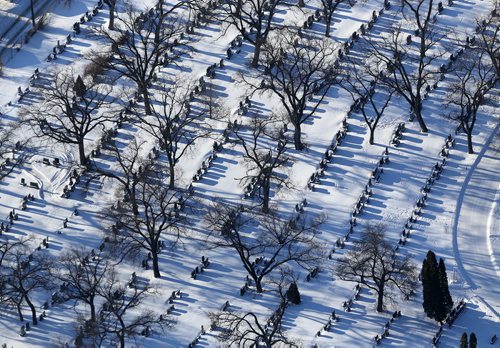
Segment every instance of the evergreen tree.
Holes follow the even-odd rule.
[[[74,85],[73,88],[73,90],[78,97],[82,97],[85,95],[87,88],[84,83],[83,80],[80,75],[78,75]]]
[[[453,306],[453,302],[449,290],[446,269],[443,259],[440,259],[439,264],[437,263],[436,256],[431,250],[427,254],[426,258],[423,262],[422,269],[423,301],[424,310],[428,317],[434,319],[439,322],[443,321],[451,310]]]
[[[297,305],[300,304],[301,300],[299,291],[296,283],[294,282],[292,283],[291,283],[287,292],[287,299],[292,303]]]
[[[462,335],[460,343],[460,348],[468,348],[467,334],[465,331]]]
[[[421,277],[423,288],[423,307],[425,312],[429,318],[433,318],[437,320],[437,314],[436,310],[439,304],[440,298],[439,280],[438,265],[435,254],[430,249],[427,254],[426,258],[423,262],[422,268]]]
[[[469,348],[476,348],[477,346],[477,340],[476,336],[474,332],[473,331],[470,335],[469,342]]]
[[[441,257],[440,259],[438,269],[440,280],[440,285],[442,296],[442,302],[443,308],[446,314],[446,315],[450,312],[453,307],[453,301],[451,297],[448,285],[448,279],[447,275],[446,268],[444,261]]]

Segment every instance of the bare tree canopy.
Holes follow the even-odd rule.
[[[344,257],[339,260],[335,270],[336,275],[343,280],[360,283],[373,290],[377,293],[377,311],[381,313],[384,309],[384,298],[387,294],[387,290],[394,288],[398,289],[403,295],[410,296],[414,291],[417,285],[417,274],[416,267],[411,261],[409,256],[403,256],[397,255],[393,248],[384,238],[385,225],[367,225],[366,229],[360,237],[355,243],[352,250],[348,251]]]
[[[349,59],[344,69],[344,75],[342,78],[341,86],[348,91],[355,104],[358,105],[359,109],[370,132],[370,144],[374,145],[374,136],[378,123],[389,105],[396,90],[385,88],[379,84],[380,75],[378,73],[375,77],[371,78],[370,73],[370,69],[366,61],[360,61]],[[371,110],[374,116],[369,115]]]
[[[289,2],[285,0],[276,0],[272,1],[264,0],[228,0],[223,2],[221,10],[222,14],[222,21],[235,28],[250,42],[255,46],[254,56],[252,62],[252,67],[258,67],[260,56],[262,46],[266,41],[270,33],[274,30],[280,27],[276,24],[272,22],[279,8],[285,6],[289,6]]]
[[[487,53],[484,51],[473,50],[467,52],[461,60],[457,69],[453,72],[454,80],[450,86],[447,104],[451,109],[450,118],[460,121],[460,128],[467,134],[468,149],[468,153],[474,153],[472,139],[472,133],[476,124],[477,114],[480,107],[484,102],[486,94],[494,87],[498,77],[497,78],[495,67],[487,61]]]
[[[301,150],[305,147],[301,139],[301,125],[312,117],[321,104],[329,89],[337,81],[337,74],[334,62],[336,58],[336,46],[329,39],[299,39],[290,30],[284,30],[272,37],[263,47],[264,52],[263,63],[265,69],[256,76],[242,77],[245,83],[254,91],[269,91],[277,96],[282,106],[286,111],[287,119],[294,127],[294,142],[296,150]]]
[[[217,101],[213,100],[210,90],[200,100],[196,100],[196,107],[191,107],[195,103],[191,97],[194,85],[177,79],[170,85],[164,84],[153,98],[152,110],[151,116],[143,115],[140,111],[136,113],[136,117],[140,121],[139,126],[152,136],[158,140],[161,149],[167,158],[169,170],[169,188],[174,190],[176,177],[175,169],[179,161],[192,147],[200,139],[210,137],[212,133],[212,121],[220,118],[217,109]]]
[[[150,88],[157,77],[156,71],[159,66],[168,64],[174,61],[181,53],[175,48],[181,45],[181,35],[183,31],[180,20],[176,15],[176,11],[183,5],[182,1],[171,7],[167,8],[164,2],[160,0],[157,5],[141,13],[130,7],[124,14],[117,17],[116,30],[110,30],[103,27],[98,28],[96,33],[104,38],[111,46],[111,53],[101,53],[93,50],[88,56],[88,60],[103,68],[115,71],[131,80],[137,85],[138,91],[144,99],[145,114],[151,114]]]
[[[36,135],[49,138],[61,143],[76,145],[78,149],[80,164],[85,165],[87,161],[85,150],[85,140],[90,133],[96,130],[105,128],[105,124],[115,119],[112,107],[114,99],[111,95],[112,89],[111,85],[95,82],[91,79],[83,79],[83,89],[75,87],[79,76],[72,69],[67,70],[56,70],[53,74],[53,79],[50,84],[40,89],[41,100],[23,109],[22,113],[24,120],[31,125]]]
[[[291,162],[289,158],[286,154],[287,150],[288,139],[283,130],[278,128],[281,123],[277,122],[272,115],[270,118],[262,118],[258,115],[254,115],[251,120],[249,125],[237,126],[232,130],[237,142],[243,149],[243,162],[247,169],[246,175],[238,180],[245,188],[246,194],[251,198],[257,191],[262,199],[262,211],[267,214],[270,210],[270,203],[271,187],[273,184],[277,191],[281,185],[289,186],[288,178],[285,172],[287,164]]]
[[[208,237],[208,243],[210,247],[232,249],[237,253],[245,269],[254,282],[257,292],[263,292],[263,279],[274,271],[292,263],[307,269],[312,269],[325,255],[324,249],[317,240],[318,228],[326,218],[322,217],[310,221],[302,215],[299,219],[285,220],[272,213],[264,215],[254,215],[250,212],[243,213],[241,208],[234,208],[222,202],[215,202],[205,217],[209,229],[214,232]],[[245,227],[253,225],[257,220],[260,224],[260,228],[252,234],[246,232]]]
[[[426,89],[434,84],[439,79],[439,73],[435,68],[435,61],[445,53],[437,48],[437,44],[446,36],[447,28],[443,28],[433,20],[438,11],[438,4],[431,0],[402,0],[402,12],[407,21],[407,26],[414,29],[413,35],[409,35],[407,30],[401,25],[392,29],[387,36],[383,37],[381,42],[371,39],[367,41],[370,46],[369,55],[372,59],[370,76],[382,76],[381,82],[394,91],[406,101],[410,107],[412,116],[416,118],[423,133],[429,131],[422,115],[422,103]],[[380,71],[380,67],[385,67],[387,72]]]

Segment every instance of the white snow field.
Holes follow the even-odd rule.
[[[304,209],[306,218],[324,217],[325,221],[319,228],[318,242],[328,251],[318,266],[318,275],[307,281],[308,270],[291,263],[290,267],[295,271],[302,303],[287,306],[281,323],[284,333],[302,347],[372,347],[395,311],[402,311],[379,346],[432,347],[439,324],[425,316],[422,305],[422,287],[419,281],[415,295],[406,299],[394,292],[385,303],[385,312],[376,312],[376,293],[363,286],[350,311],[345,311],[342,303],[354,298],[356,283],[340,280],[332,270],[368,224],[381,222],[386,226],[385,237],[403,255],[409,255],[419,269],[429,249],[445,260],[454,304],[464,299],[466,306],[452,326],[443,325],[439,347],[459,347],[462,332],[476,332],[479,347],[489,346],[492,336],[500,336],[500,105],[498,84],[490,90],[486,103],[480,107],[473,133],[474,154],[467,154],[467,135],[455,132],[459,123],[451,119],[446,105],[454,71],[448,72],[423,102],[423,114],[430,132],[422,133],[417,122],[408,121],[408,104],[401,97],[393,97],[376,128],[374,145],[369,144],[369,130],[360,112],[350,112],[353,100],[347,91],[337,85],[331,86],[313,116],[302,125],[303,151],[288,148],[289,166],[278,169],[291,185],[271,186],[271,205],[284,220],[297,217],[296,205],[306,199]],[[239,179],[246,175],[243,146],[231,135],[225,138],[228,121],[248,125],[255,114],[264,119],[284,112],[277,97],[269,93],[254,93],[247,114],[239,112],[239,106],[251,92],[240,76],[261,83],[255,76],[262,69],[250,67],[254,46],[246,40],[232,49],[232,58],[227,60],[227,51],[238,34],[236,28],[223,26],[216,6],[214,18],[197,26],[185,39],[188,49],[173,64],[158,67],[152,95],[159,99],[165,86],[179,81],[194,86],[202,78],[227,117],[222,120],[209,120],[210,136],[199,138],[176,165],[176,191],[189,199],[182,213],[184,234],[178,244],[171,235],[161,236],[167,245],[159,255],[160,278],[154,278],[153,271],[140,266],[148,251],[143,249],[136,259],[120,253],[111,256],[118,278],[130,296],[134,290],[126,285],[134,272],[140,288],[146,284],[156,289],[126,315],[127,323],[148,309],[158,316],[169,311],[168,320],[172,327],[161,329],[154,327],[149,335],[140,334],[144,327],[135,328],[138,334],[125,337],[125,347],[220,347],[219,330],[211,329],[209,313],[219,311],[228,300],[228,312],[254,313],[265,324],[281,303],[270,278],[278,278],[278,270],[263,281],[264,292],[258,294],[253,283],[243,296],[239,294],[248,274],[234,249],[214,248],[205,216],[213,201],[246,208],[259,203],[258,198],[245,199],[245,189]],[[95,176],[100,169],[123,178],[117,158],[105,145],[84,174],[77,147],[37,136],[31,126],[23,121],[22,110],[38,102],[40,90],[36,84],[51,82],[57,69],[71,69],[82,74],[91,51],[110,52],[111,48],[93,30],[109,23],[107,4],[81,28],[57,59],[46,60],[55,45],[73,33],[72,24],[98,4],[92,0],[73,0],[55,4],[50,23],[17,51],[4,58],[0,81],[0,115],[2,127],[16,126],[12,138],[27,144],[13,156],[23,160],[2,170],[0,182],[0,216],[4,225],[9,225],[9,214],[14,209],[19,215],[8,230],[0,233],[0,240],[13,240],[32,235],[31,250],[58,258],[74,248],[89,254],[102,246],[104,254],[109,255],[112,222],[108,214],[124,195],[117,180]],[[69,300],[51,304],[52,293],[62,291],[55,277],[51,289],[37,289],[30,295],[39,316],[44,311],[47,317],[21,336],[21,326],[32,320],[29,306],[21,305],[24,321],[20,321],[16,307],[3,305],[4,293],[0,283],[0,344],[6,347],[74,347],[82,316],[90,316],[90,309],[81,301]],[[380,15],[384,0],[343,2],[334,14],[330,40],[340,48],[376,13],[380,14],[373,27],[354,44],[349,55],[363,60],[368,50],[367,39],[379,43],[391,28],[408,26],[396,1]],[[444,54],[433,62],[436,72],[458,48],[457,41],[473,34],[478,21],[499,5],[493,0],[456,0],[446,3],[436,22],[446,34],[431,50]],[[125,118],[118,127],[119,113],[133,96],[137,88],[131,80],[121,76],[113,85],[113,110],[98,110],[113,116],[104,126],[115,131],[112,140],[124,157],[139,143],[142,162],[160,145],[133,117]],[[441,175],[428,194],[427,202],[403,245],[401,234],[436,163],[444,160],[441,151],[449,134],[455,139]],[[306,0],[306,7],[279,7],[273,21],[274,25],[299,27],[322,6],[319,0]],[[358,216],[353,232],[348,233],[353,210],[371,174],[386,150],[389,158],[378,181],[371,187],[373,194]],[[325,153],[346,121],[348,131],[313,191],[307,187],[310,177],[317,171]],[[84,138],[87,156],[99,145],[105,130],[97,128]],[[302,32],[318,38],[324,37],[325,23],[320,19]],[[74,170],[83,174],[67,199],[62,194]],[[191,274],[203,257],[209,257],[210,263],[194,280]],[[397,147],[392,141],[396,127],[403,122],[406,128]],[[154,7],[153,0],[133,2],[135,12]],[[192,18],[189,10],[181,7],[172,14],[185,21]],[[259,237],[259,226],[253,225],[244,230],[248,239]],[[205,77],[206,69],[224,59],[224,67],[217,66],[213,78]],[[167,153],[160,149],[154,163],[167,164]],[[323,330],[334,310],[339,319],[329,330]],[[120,346],[110,335],[103,340],[102,347]],[[124,16],[127,6],[117,0],[117,16]],[[197,182],[193,178],[210,157],[210,163]],[[203,97],[194,97],[193,110],[203,107]],[[96,297],[97,312],[103,312],[104,298]],[[214,140],[224,145],[212,158]],[[275,150],[276,146],[259,139],[259,146]],[[40,70],[40,80],[29,81],[36,68]],[[21,209],[25,195],[36,198]],[[133,112],[144,113],[143,102],[139,102]],[[29,86],[30,91],[19,99],[18,86],[23,91]],[[59,167],[44,163],[59,158]],[[173,290],[183,294],[169,301]],[[164,2],[165,7],[175,6],[176,0]],[[290,123],[286,134],[293,137]],[[243,126],[243,137],[251,136]]]

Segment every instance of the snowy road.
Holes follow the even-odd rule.
[[[473,294],[491,310],[494,317],[500,320],[500,304],[498,300],[500,293],[498,286],[500,279],[500,271],[497,257],[499,253],[498,237],[500,233],[498,229],[499,224],[498,209],[499,194],[500,172],[499,162],[500,157],[499,140],[499,126],[497,126],[489,141],[472,166],[469,174],[465,181],[457,206],[456,214],[457,218],[454,244],[458,265],[464,279],[468,284]]]

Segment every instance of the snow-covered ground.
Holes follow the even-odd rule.
[[[368,143],[369,132],[361,115],[354,113],[347,119],[350,129],[315,191],[306,189],[308,179],[317,169],[323,154],[340,128],[352,101],[348,93],[338,87],[332,87],[312,119],[303,125],[303,136],[308,148],[303,152],[288,150],[293,163],[287,172],[294,189],[273,190],[271,198],[283,215],[292,215],[295,204],[306,198],[309,203],[305,209],[310,216],[326,215],[319,239],[329,249],[348,231],[352,208],[364,188],[370,173],[387,146],[390,158],[379,183],[374,185],[372,198],[358,219],[357,232],[368,222],[381,221],[387,226],[387,239],[396,246],[403,228],[435,163],[441,159],[439,152],[447,135],[453,133],[456,123],[445,117],[447,79],[424,102],[424,115],[430,131],[422,134],[416,124],[407,121],[408,107],[401,98],[394,98],[377,127],[374,146]],[[446,261],[452,296],[456,300],[465,297],[468,307],[451,328],[445,328],[440,347],[457,347],[463,331],[477,333],[480,347],[487,345],[491,336],[498,334],[500,305],[500,224],[499,105],[495,104],[481,108],[473,138],[476,154],[468,156],[465,135],[459,134],[441,178],[433,187],[427,205],[401,252],[408,253],[419,267],[430,248]],[[160,257],[161,278],[155,279],[151,270],[143,270],[138,262],[127,260],[119,266],[124,282],[135,271],[140,280],[155,286],[159,292],[145,300],[144,307],[163,313],[169,305],[167,300],[173,290],[182,289],[183,297],[174,301],[175,328],[130,342],[126,346],[163,347],[186,347],[196,336],[202,326],[209,328],[208,313],[219,309],[228,300],[233,311],[253,311],[262,318],[268,317],[280,303],[272,292],[238,294],[246,275],[237,255],[230,250],[208,248],[205,241],[209,232],[199,213],[217,197],[231,203],[247,203],[238,180],[245,174],[241,145],[224,147],[201,180],[194,184],[193,209],[186,212],[190,224],[182,245],[163,251]],[[24,163],[0,181],[0,216],[7,216],[13,208],[18,209],[24,196],[32,192],[36,199],[23,211],[8,234],[15,237],[32,234],[40,240],[49,236],[52,245],[47,251],[58,257],[71,248],[97,249],[110,226],[101,214],[117,201],[116,184],[109,180],[95,183],[85,190],[81,184],[68,200],[59,196],[78,157],[76,149],[33,138]],[[364,287],[351,312],[343,312],[342,303],[353,296],[355,285],[336,278],[331,270],[344,251],[337,249],[335,255],[321,264],[319,275],[310,282],[305,281],[305,273],[301,271],[299,282],[302,304],[288,308],[282,324],[287,334],[298,339],[304,347],[370,347],[395,309],[403,313],[391,326],[391,335],[382,342],[383,346],[428,347],[438,326],[423,313],[421,287],[410,301],[395,297],[384,314],[375,312],[375,294]],[[18,122],[20,104],[16,102],[18,86],[26,87],[36,67],[43,73],[57,66],[84,66],[86,52],[103,46],[84,29],[55,61],[47,63],[46,58],[58,40],[64,41],[74,22],[95,5],[92,1],[74,0],[56,7],[48,27],[35,35],[5,66],[0,81],[0,110],[5,122]],[[226,57],[226,49],[238,33],[215,20],[197,29],[190,44],[192,50],[180,59],[178,65],[158,69],[159,79],[196,81],[205,74],[206,68]],[[46,319],[24,337],[18,336],[20,324],[14,312],[0,316],[0,342],[15,347],[46,347],[73,340],[77,331],[75,304],[71,301],[49,308]],[[234,112],[248,92],[239,81],[239,73],[248,71],[254,47],[245,41],[240,49],[208,83],[222,104],[232,113],[230,119],[245,123],[250,119]],[[383,7],[383,1],[358,1],[352,6],[342,6],[334,16],[332,40],[341,44]],[[462,37],[474,30],[475,18],[491,10],[492,2],[484,0],[457,0],[440,15],[438,22],[455,29],[455,35]],[[213,139],[202,139],[179,162],[180,187],[187,187],[196,171],[212,151]],[[319,1],[310,1],[304,9],[279,9],[276,22],[298,26],[321,5]],[[157,144],[136,124],[129,122],[119,129],[117,137],[126,152],[134,138],[145,142],[148,150]],[[249,113],[258,113],[265,117],[279,110],[279,103],[271,94],[254,95]],[[379,18],[370,34],[376,39],[391,26],[404,21],[394,5]],[[195,281],[189,274],[199,263],[202,256],[208,256],[212,263]],[[390,146],[393,130],[402,121],[407,128],[398,147]],[[196,346],[218,346],[217,333],[208,330]],[[317,335],[334,309],[341,320],[328,332]],[[95,161],[98,166],[113,169],[117,162],[106,153]],[[108,13],[105,7],[88,25],[106,25]],[[58,168],[42,164],[45,157],[59,157],[63,165]],[[321,36],[325,24],[319,21],[305,32]],[[221,137],[225,124],[214,122],[214,137]],[[21,178],[38,183],[39,189],[19,185]],[[50,293],[40,292],[35,300],[38,307],[49,297]],[[436,49],[447,50],[454,42],[444,39]],[[351,54],[363,56],[363,38]],[[27,126],[20,134],[28,139],[33,134]],[[89,149],[96,144],[97,134],[87,141]],[[355,232],[346,248],[358,237]],[[68,218],[68,227],[63,228],[63,221]]]

